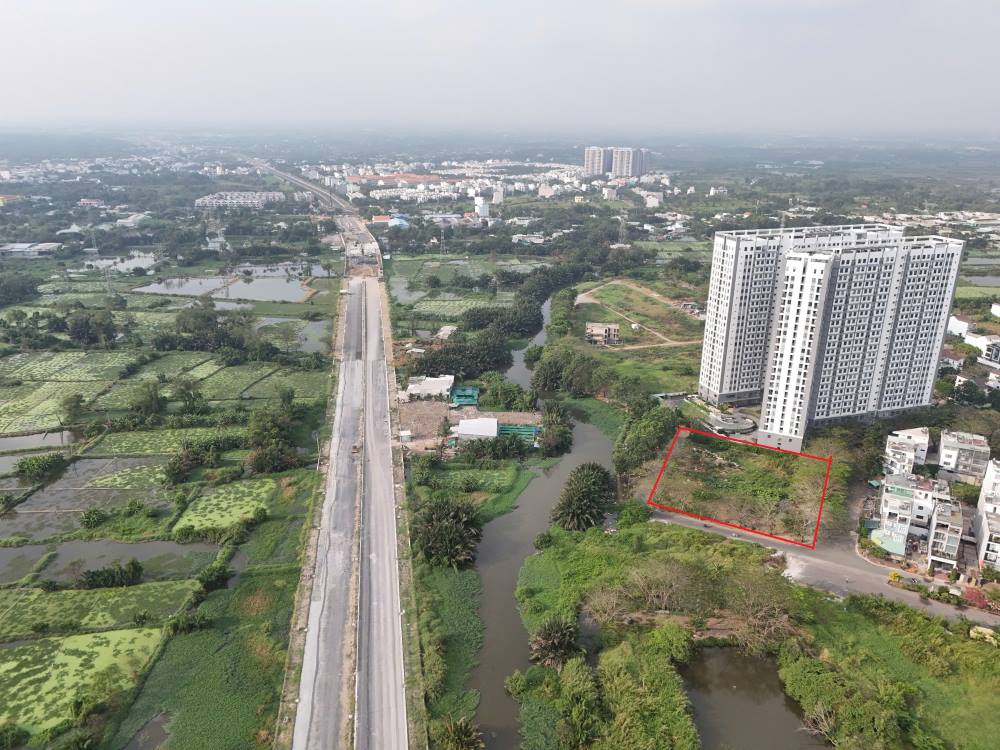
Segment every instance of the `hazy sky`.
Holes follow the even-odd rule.
[[[1000,127],[1000,8],[994,0],[89,0],[34,0],[4,3],[3,71],[0,75],[0,126],[96,124],[328,126],[333,130],[361,128],[492,130],[586,134],[708,131],[726,133],[773,131],[788,133],[955,132],[996,134]]]

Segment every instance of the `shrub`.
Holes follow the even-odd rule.
[[[40,481],[56,473],[65,467],[67,460],[61,453],[51,453],[37,456],[29,456],[19,459],[15,466],[15,472],[20,476],[35,482]]]
[[[609,471],[598,463],[585,463],[571,471],[560,496],[552,512],[552,520],[562,528],[572,531],[582,531],[599,523],[602,519],[603,514],[613,501],[615,494],[615,483]]]

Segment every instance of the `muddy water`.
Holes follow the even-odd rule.
[[[691,662],[681,670],[694,713],[694,717],[704,750],[775,750],[802,750],[829,746],[803,731],[800,712],[795,702],[785,695],[773,660],[747,656],[732,648],[706,648],[696,653]]]
[[[477,717],[490,750],[512,750],[519,747],[518,706],[504,691],[504,679],[515,670],[528,668],[528,637],[520,619],[514,595],[519,571],[525,558],[534,553],[533,540],[536,535],[549,527],[551,510],[570,471],[585,462],[598,462],[610,467],[612,443],[597,428],[585,423],[577,423],[573,429],[574,449],[554,467],[533,480],[520,496],[516,510],[487,523],[478,551],[477,564],[482,583],[481,617],[485,625],[484,640],[479,665],[472,675],[470,687],[479,691],[480,701]]]
[[[60,447],[75,442],[75,437],[72,432],[67,431],[61,432],[38,433],[27,435],[4,437],[0,438],[0,451],[8,451],[23,450],[35,448]]]
[[[156,541],[125,543],[102,540],[96,541],[75,540],[52,545],[27,545],[19,547],[0,548],[0,582],[4,583],[16,580],[29,572],[33,565],[51,550],[56,552],[55,558],[47,564],[41,573],[41,578],[67,583],[76,579],[83,570],[105,567],[116,561],[125,563],[134,557],[144,565],[144,580],[190,577],[214,559],[218,550],[216,545],[204,543],[180,544],[168,541]]]
[[[525,349],[512,351],[513,364],[505,373],[507,379],[525,388],[530,388],[530,384],[532,373],[525,365],[524,360]],[[543,327],[531,340],[529,345],[543,345],[546,340],[545,326],[550,322],[550,314],[551,298],[542,305]]]

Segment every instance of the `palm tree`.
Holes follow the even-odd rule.
[[[556,617],[551,617],[545,621],[529,639],[529,647],[530,659],[545,666],[554,667],[559,667],[580,651],[576,643],[578,631],[576,623],[571,620],[566,620]]]
[[[552,520],[562,528],[572,531],[582,531],[598,524],[602,519],[604,512],[614,499],[615,493],[614,479],[606,468],[596,463],[585,463],[573,470],[569,475],[552,513]]]
[[[455,720],[449,715],[441,724],[437,739],[437,745],[444,750],[481,750],[486,747],[479,728],[465,717]]]
[[[172,385],[172,393],[173,397],[183,402],[185,409],[190,410],[201,400],[202,396],[200,385],[193,378],[186,376],[180,376],[175,379]]]

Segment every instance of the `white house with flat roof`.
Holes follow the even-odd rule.
[[[436,377],[422,376],[409,378],[404,400],[433,398],[440,399],[447,399],[450,395],[455,379],[453,375],[444,375]]]
[[[920,538],[926,537],[936,504],[951,502],[950,488],[946,482],[910,474],[887,475],[883,483],[880,510],[880,528],[872,531],[871,538],[884,549],[894,555],[901,556],[906,553],[906,540],[911,534]]]
[[[912,474],[914,465],[922,465],[926,462],[930,439],[929,429],[925,426],[906,430],[901,430],[890,433],[887,437],[885,452],[883,459],[884,473],[888,475],[893,474]]]
[[[990,460],[984,479],[974,522],[977,558],[981,567],[987,565],[1000,571],[1000,461]]]
[[[928,536],[928,566],[940,565],[951,568],[955,567],[959,561],[963,526],[963,515],[960,503],[940,501],[936,504],[932,513]]]
[[[990,460],[990,449],[988,441],[984,436],[971,433],[944,430],[941,434],[939,457],[939,464],[941,468],[955,475],[958,480],[972,484],[981,485]]]

